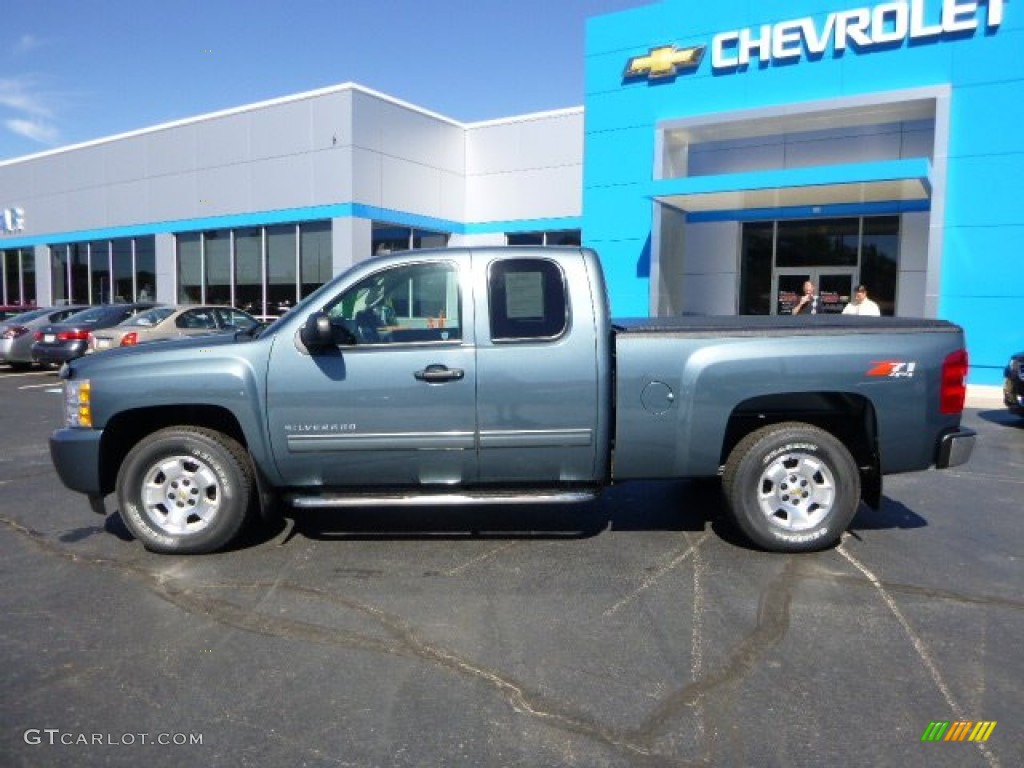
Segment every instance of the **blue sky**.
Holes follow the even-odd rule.
[[[582,105],[585,19],[594,15],[652,4],[647,0],[265,0],[9,0],[0,14],[0,159],[20,156],[186,117],[351,81],[465,122]]]

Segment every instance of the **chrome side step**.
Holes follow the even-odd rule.
[[[291,494],[285,497],[288,502],[297,508],[340,508],[378,506],[413,507],[442,506],[549,504],[571,504],[588,502],[596,498],[599,492],[595,490],[551,491],[529,493],[520,491],[492,491],[445,493],[402,492],[388,493],[329,493],[314,495]]]

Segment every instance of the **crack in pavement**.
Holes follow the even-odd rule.
[[[165,570],[157,572],[136,563],[77,553],[42,533],[0,515],[0,522],[22,535],[47,554],[85,565],[112,569],[138,578],[155,594],[181,610],[233,628],[265,636],[298,639],[309,643],[419,660],[496,691],[512,710],[560,731],[581,736],[627,756],[633,765],[707,765],[707,759],[686,759],[657,752],[659,739],[671,733],[672,728],[693,717],[693,708],[734,690],[788,634],[792,598],[799,582],[822,579],[819,565],[800,557],[787,558],[780,572],[762,586],[756,626],[741,638],[715,669],[693,668],[693,678],[660,699],[637,726],[622,727],[600,722],[595,716],[528,687],[524,683],[423,638],[409,622],[378,607],[319,588],[290,583],[284,579],[284,567],[273,581],[192,583]],[[337,605],[368,620],[379,634],[340,628],[259,612],[275,593],[287,593]],[[245,606],[209,594],[215,590],[264,592],[253,606]],[[672,568],[693,555],[706,539],[705,535],[672,560]],[[701,736],[698,722],[698,742],[709,737]]]

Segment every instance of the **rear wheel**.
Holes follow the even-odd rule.
[[[247,453],[236,441],[216,431],[198,427],[182,426],[160,430],[140,441],[127,455],[118,472],[116,491],[122,517],[133,534],[152,552],[194,554],[210,552],[224,547],[236,537],[248,521],[257,496],[253,468]]]
[[[751,433],[738,443],[728,458],[723,477],[723,487],[732,519],[743,534],[756,545],[772,551],[795,552],[819,550],[835,543],[852,520],[860,501],[860,475],[855,461],[844,445],[829,432],[796,421],[767,426]]]

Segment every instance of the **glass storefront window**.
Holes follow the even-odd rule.
[[[301,277],[300,298],[304,297],[329,280],[333,274],[331,235],[332,231],[330,222],[309,222],[300,225],[300,271]]]
[[[742,229],[739,314],[767,314],[787,311],[788,303],[805,279],[815,282],[820,294],[834,303],[824,311],[841,311],[857,283],[864,283],[885,316],[895,314],[895,302],[898,274],[900,216],[876,216],[807,220],[744,223]],[[773,302],[773,284],[779,293]],[[827,284],[828,280],[835,284],[831,289]]]
[[[0,295],[0,302],[8,305],[31,304],[35,303],[34,249],[29,248],[0,251],[0,280],[2,291]]]
[[[201,303],[203,299],[202,278],[203,274],[202,261],[201,235],[197,233],[178,234],[176,238],[177,244],[178,303],[186,304],[193,303]]]
[[[134,254],[137,291],[137,301],[148,301],[155,300],[156,296],[155,236],[142,236],[134,239]]]
[[[73,243],[68,245],[68,256],[71,280],[70,292],[68,297],[70,303],[90,303],[89,281],[88,248],[87,243]]]
[[[231,305],[231,241],[230,230],[217,230],[203,233],[203,245],[205,280],[205,303]]]
[[[772,302],[771,295],[775,225],[771,222],[758,222],[744,225],[741,250],[740,313],[752,315],[767,315],[771,313]]]
[[[89,260],[90,288],[88,296],[89,304],[99,304],[112,303],[112,291],[110,267],[110,241],[97,241],[89,244]]]
[[[267,251],[267,294],[268,310],[270,314],[282,314],[290,309],[294,305],[296,298],[297,267],[296,226],[292,225],[266,227]]]
[[[111,241],[111,260],[113,271],[113,301],[130,302],[135,300],[135,286],[133,248],[133,242],[131,238],[122,238]]]
[[[895,302],[899,256],[899,217],[895,216],[866,217],[863,222],[863,234],[861,246],[860,280],[868,289],[869,295],[879,306],[883,315],[895,315]]]
[[[550,231],[523,232],[517,233],[506,233],[506,244],[511,245],[550,246],[580,246],[582,241],[580,230],[554,230]]]
[[[265,315],[263,285],[262,231],[259,227],[235,230],[235,278],[236,282],[235,301],[237,307],[255,315]]]
[[[69,301],[70,297],[67,277],[68,271],[67,245],[49,246],[51,274],[51,284],[52,296],[56,302]]]
[[[373,222],[371,232],[371,254],[376,255],[383,255],[406,250],[447,247],[450,233],[419,229],[382,222]]]

